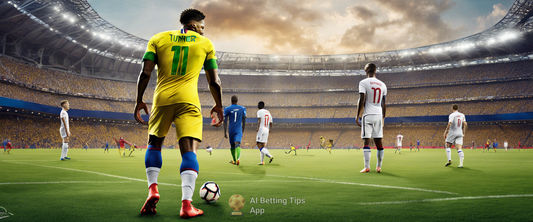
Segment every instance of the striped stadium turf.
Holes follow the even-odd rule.
[[[480,150],[465,150],[464,169],[457,168],[458,156],[452,151],[452,166],[444,167],[446,156],[444,149],[424,149],[419,152],[410,152],[405,148],[400,155],[391,150],[385,151],[382,173],[375,173],[376,151],[372,150],[371,173],[358,173],[363,167],[362,151],[334,149],[330,155],[326,150],[298,150],[298,155],[286,155],[283,150],[270,149],[275,158],[271,164],[259,166],[259,150],[243,150],[240,167],[229,165],[230,150],[214,150],[211,156],[203,150],[199,150],[200,173],[197,181],[193,205],[205,211],[205,215],[190,221],[529,221],[533,220],[533,150],[515,150],[484,153]],[[119,157],[116,150],[104,154],[102,149],[71,149],[69,153],[70,161],[59,161],[60,150],[51,150],[12,150],[10,155],[6,154],[0,155],[0,220],[5,221],[160,221],[179,220],[179,210],[181,199],[179,168],[181,161],[179,150],[163,150],[163,166],[159,179],[161,199],[157,206],[157,216],[140,216],[139,211],[147,195],[147,187],[144,163],[144,151],[135,151],[131,157]],[[214,181],[220,185],[222,196],[216,204],[207,204],[198,197],[198,189],[205,181]],[[227,200],[234,194],[241,194],[245,199],[245,204],[241,211],[243,216],[233,216]]]

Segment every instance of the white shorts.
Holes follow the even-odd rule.
[[[383,132],[382,115],[365,115],[367,116],[363,116],[362,121],[361,138],[383,138]]]
[[[268,129],[260,128],[257,133],[256,141],[260,143],[264,143],[266,144],[268,139],[269,131]]]
[[[68,137],[67,136],[67,134],[65,129],[61,129],[59,130],[62,138]]]
[[[208,148],[207,150],[206,148],[206,152],[212,152],[213,149],[212,148]]]
[[[398,143],[397,146],[400,147],[402,146],[402,143]]]
[[[463,135],[457,134],[453,135],[455,134],[448,134],[448,135],[446,139],[446,143],[456,144],[457,145],[463,145]]]

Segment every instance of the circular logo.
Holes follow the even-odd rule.
[[[234,211],[238,211],[244,207],[245,202],[244,197],[238,194],[233,194],[229,199],[229,205]]]

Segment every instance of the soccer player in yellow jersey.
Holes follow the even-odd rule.
[[[218,115],[218,121],[212,125],[219,127],[223,123],[222,91],[218,74],[214,47],[211,41],[203,36],[205,25],[204,21],[205,15],[196,9],[186,9],[181,13],[180,21],[183,26],[182,30],[169,31],[158,33],[149,40],[146,52],[143,58],[143,66],[138,81],[137,97],[134,115],[136,120],[141,123],[146,124],[139,111],[144,110],[150,117],[148,124],[149,137],[145,160],[146,171],[149,189],[149,195],[141,210],[141,214],[156,214],[156,205],[160,198],[158,191],[157,179],[162,163],[161,148],[165,137],[173,123],[175,123],[177,136],[182,158],[180,172],[182,183],[182,206],[180,212],[180,218],[189,218],[203,215],[203,211],[196,208],[191,204],[199,169],[196,153],[202,138],[202,125],[203,121],[198,93],[198,79],[203,65],[211,93],[216,103],[211,110],[211,116],[215,111]],[[154,94],[152,109],[150,114],[146,105],[142,100],[144,93],[155,65],[157,65],[157,82]]]
[[[284,153],[289,154],[294,151],[295,155],[297,155],[296,150],[296,149],[292,143],[290,143],[290,150],[291,151],[287,152]]]
[[[331,150],[333,146],[333,141],[334,140],[330,139],[328,144],[327,147],[328,152],[331,154]]]
[[[324,139],[322,135],[320,138],[320,147],[321,149],[325,149],[325,145],[326,147],[325,142],[325,137]]]

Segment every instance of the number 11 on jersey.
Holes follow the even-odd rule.
[[[178,46],[173,46],[171,49],[174,53],[173,61],[172,66],[171,75],[175,75],[178,74],[182,76],[186,74],[187,63],[189,48],[188,46],[182,46],[184,47]]]

